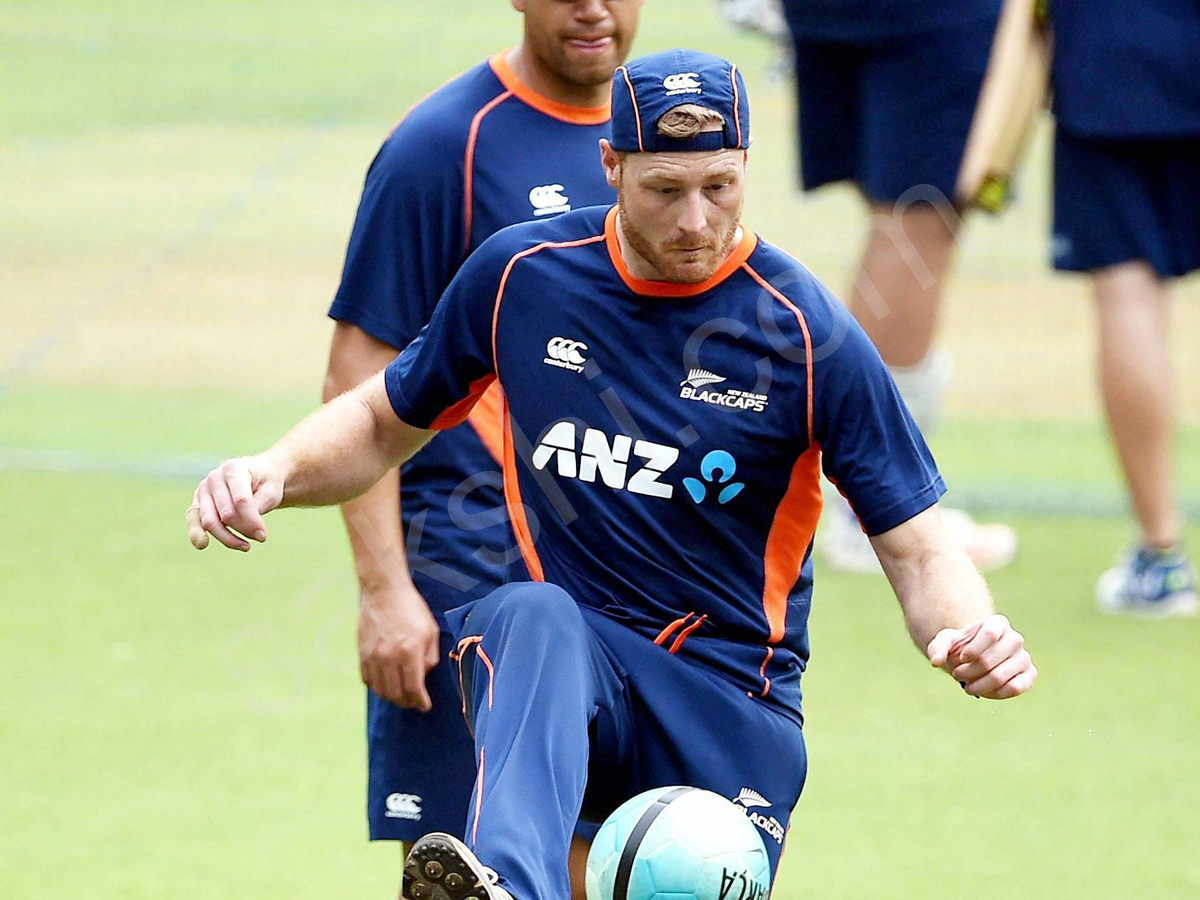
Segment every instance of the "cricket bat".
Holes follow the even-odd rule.
[[[1049,86],[1053,41],[1046,0],[1005,0],[1003,5],[957,180],[954,202],[962,208],[977,208],[994,213],[999,212],[1008,202],[1010,178],[1028,141],[1034,125],[1046,102]]]

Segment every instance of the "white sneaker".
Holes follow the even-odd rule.
[[[838,496],[832,500],[821,524],[824,534],[819,544],[824,560],[835,570],[863,574],[881,574],[882,570],[870,541],[845,499]],[[963,548],[980,571],[994,570],[1007,565],[1015,558],[1018,546],[1018,537],[1011,527],[997,523],[979,524],[964,509],[940,508],[942,524],[949,537]]]
[[[465,844],[449,834],[434,832],[421,837],[413,845],[405,861],[402,889],[402,897],[406,900],[513,900],[509,892],[498,883],[499,878],[495,871],[483,865]]]
[[[1098,583],[1096,595],[1099,608],[1107,614],[1129,614],[1157,618],[1196,615],[1200,610],[1196,570],[1186,556],[1176,550],[1161,551],[1142,547],[1125,553],[1116,566],[1103,574]]]

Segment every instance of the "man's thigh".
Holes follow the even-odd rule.
[[[614,807],[627,798],[650,788],[675,784],[704,788],[726,797],[739,806],[759,829],[775,872],[791,815],[804,785],[807,763],[802,729],[796,721],[695,662],[669,653],[667,649],[603,617],[591,615],[587,618],[624,671],[627,686],[626,703],[621,713],[629,722],[612,730],[622,735],[624,747],[599,746],[594,749],[622,760],[622,789],[612,796]]]

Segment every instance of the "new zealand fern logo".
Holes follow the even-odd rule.
[[[693,368],[689,370],[688,377],[680,383],[681,387],[689,385],[695,388],[701,388],[707,385],[723,383],[727,379],[707,370],[699,368]]]
[[[742,788],[734,800],[734,803],[739,804],[746,808],[757,807],[762,807],[766,808],[772,805],[763,795],[750,788]]]

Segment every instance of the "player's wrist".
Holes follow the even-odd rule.
[[[372,573],[365,576],[360,572],[359,579],[360,599],[362,606],[383,610],[407,609],[416,606],[427,607],[427,605],[410,580],[405,584],[397,584],[394,577],[390,578],[381,573]]]

